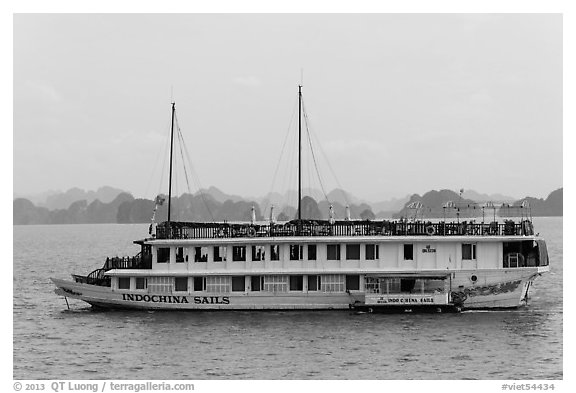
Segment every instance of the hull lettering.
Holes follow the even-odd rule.
[[[127,301],[145,302],[154,303],[176,303],[180,304],[185,303],[189,303],[187,296],[162,295],[154,295],[128,294],[122,294],[122,300]]]
[[[195,296],[194,299],[194,303],[197,304],[230,304],[230,302],[229,297],[220,297],[216,296],[216,297],[213,296],[209,297]]]

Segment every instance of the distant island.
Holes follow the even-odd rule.
[[[327,196],[329,200],[305,196],[302,200],[302,218],[324,220],[329,218],[330,205],[332,205],[335,217],[341,219],[346,216],[346,205],[349,205],[350,215],[353,219],[369,220],[393,218],[412,218],[416,215],[420,218],[453,218],[457,211],[460,217],[474,216],[475,209],[481,209],[481,204],[499,197],[510,205],[520,205],[525,199],[529,203],[531,216],[563,216],[563,188],[554,191],[545,199],[529,197],[517,200],[498,194],[492,196],[471,191],[459,193],[449,190],[430,191],[421,196],[417,194],[385,202],[371,203],[360,200],[343,190],[333,190]],[[103,187],[95,191],[86,191],[76,188],[63,193],[52,193],[43,200],[35,200],[36,204],[26,198],[15,198],[13,202],[13,225],[42,224],[121,223],[149,223],[155,205],[154,200],[134,198],[130,193],[110,187]],[[229,195],[214,187],[192,194],[185,194],[172,199],[172,219],[191,221],[247,221],[251,219],[253,206],[257,220],[265,220],[270,211],[270,206],[275,205],[274,214],[277,220],[281,221],[293,219],[297,214],[295,206],[283,205],[282,201],[291,198],[295,201],[292,190],[285,195],[269,194],[265,197],[248,200],[236,195]],[[156,218],[157,222],[167,219],[167,204],[158,207]],[[513,215],[512,210],[498,209],[497,214],[501,217]],[[448,202],[453,202],[454,208],[445,208]],[[308,190],[304,194],[314,194],[315,190]],[[478,210],[477,216],[483,214]]]

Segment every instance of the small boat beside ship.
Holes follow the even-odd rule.
[[[527,304],[530,288],[536,277],[550,270],[545,240],[535,233],[531,217],[523,215],[518,221],[486,222],[411,220],[354,220],[350,219],[308,220],[301,217],[301,178],[298,185],[298,218],[285,222],[276,222],[271,214],[269,222],[192,222],[172,221],[170,212],[172,160],[171,154],[167,221],[153,226],[149,237],[133,242],[141,248],[135,257],[108,258],[102,267],[85,276],[73,275],[71,280],[52,278],[58,295],[83,301],[95,307],[158,310],[294,310],[353,309],[361,311],[447,310],[513,308]],[[173,143],[175,104],[172,105],[171,150]],[[303,99],[299,88],[299,105]]]

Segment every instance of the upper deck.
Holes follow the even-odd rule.
[[[508,219],[504,222],[478,223],[473,221],[451,222],[411,221],[402,220],[394,221],[387,220],[377,221],[369,221],[345,220],[332,222],[320,220],[295,220],[283,223],[233,223],[165,222],[158,225],[156,229],[156,239],[198,239],[243,238],[296,237],[300,236],[304,237],[359,236],[501,236],[529,236],[534,235],[534,229],[531,221],[527,220],[516,222]]]

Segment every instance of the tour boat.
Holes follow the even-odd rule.
[[[352,309],[360,311],[457,311],[469,309],[515,308],[527,304],[530,288],[536,277],[550,270],[545,240],[534,232],[531,216],[526,215],[517,220],[483,222],[412,219],[388,220],[354,220],[348,217],[336,221],[332,213],[329,220],[303,219],[301,213],[302,190],[300,171],[298,181],[298,217],[291,221],[277,222],[271,213],[269,222],[258,222],[254,219],[245,223],[221,222],[184,222],[171,220],[172,164],[175,106],[172,102],[171,147],[167,221],[151,226],[150,236],[133,242],[141,248],[135,257],[108,258],[102,267],[85,276],[73,275],[71,280],[52,278],[58,295],[84,301],[95,307],[153,310],[289,310]],[[302,94],[299,86],[299,138],[301,142],[301,112]],[[163,199],[156,198],[157,206]],[[485,206],[496,209],[495,204]]]

